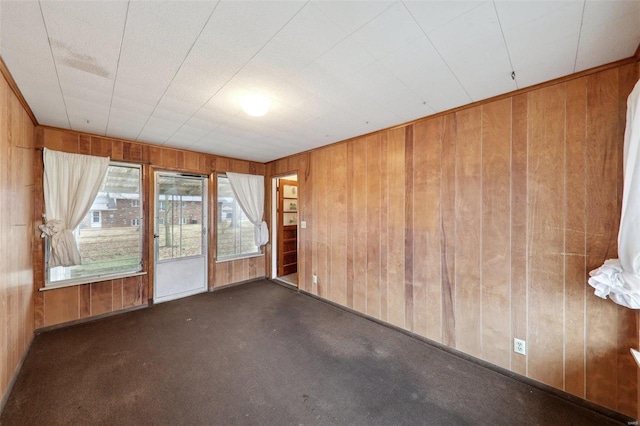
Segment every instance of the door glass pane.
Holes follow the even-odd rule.
[[[158,240],[158,261],[163,260],[202,255],[203,251],[203,207],[204,183],[203,179],[164,175],[158,175],[158,182],[156,218]]]

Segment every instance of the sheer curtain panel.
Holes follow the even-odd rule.
[[[616,303],[634,309],[640,309],[640,80],[636,84],[627,101],[627,116],[624,140],[624,182],[621,218],[618,239],[618,253],[619,259],[609,259],[599,268],[590,272],[589,284],[595,288],[595,294],[600,297],[609,298]]]
[[[46,236],[50,237],[51,249],[49,261],[49,267],[79,265],[81,261],[73,231],[80,223],[91,207],[102,184],[110,161],[109,157],[98,157],[53,151],[45,148],[43,153],[44,167],[44,177],[43,181],[46,219],[45,224],[40,226],[42,237]]]
[[[255,227],[254,234],[255,244],[260,247],[266,244],[269,240],[267,224],[263,219],[264,211],[264,177],[262,176],[234,173],[226,173],[230,183],[231,188],[240,206],[247,217]]]

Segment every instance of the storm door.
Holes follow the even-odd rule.
[[[207,177],[164,172],[155,172],[155,230],[154,234],[155,248],[154,304],[207,291],[207,202]]]

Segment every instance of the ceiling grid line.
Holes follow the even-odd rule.
[[[636,0],[461,1],[367,0],[302,0],[267,2],[261,0],[193,2],[170,0],[151,2],[96,0],[92,2],[29,0],[0,2],[0,54],[40,125],[50,126],[252,161],[266,162],[440,113],[470,104],[620,61],[632,61],[640,43],[640,2]],[[270,100],[270,113],[258,120],[243,113],[240,101],[248,93],[261,94]],[[517,72],[517,79],[507,78],[507,72]]]
[[[51,45],[51,41],[48,30],[46,22],[42,8],[41,0],[38,0],[38,5],[43,24],[44,29],[47,37],[47,42],[51,55],[52,61],[55,71],[57,81],[63,103],[65,107],[65,115],[70,129],[72,129],[71,122],[69,115],[64,93],[62,89],[62,85],[60,80],[59,73],[52,46]]]
[[[576,47],[576,51],[574,61],[573,70],[574,74],[576,71],[578,59],[578,54],[579,54],[581,38],[584,21],[584,17],[586,6],[586,0],[583,0],[582,12],[581,15],[580,28],[578,34],[578,39]]]
[[[500,30],[507,55],[511,69],[510,71],[511,77],[515,83],[516,89],[520,89],[518,82],[517,77],[509,49],[506,39],[501,21],[500,16],[497,9],[495,0],[493,0],[493,6],[496,16]]]
[[[171,85],[180,71],[192,50],[198,41],[204,30],[207,26],[211,19],[215,13],[220,2],[218,1],[204,24],[195,38],[189,49],[185,55],[180,65],[165,88],[162,94],[159,98],[154,108],[147,118],[144,124],[141,128],[135,140],[138,140],[141,134],[145,129],[149,121],[159,106]]]
[[[115,88],[117,83],[118,73],[120,66],[120,62],[126,29],[128,20],[129,10],[131,0],[128,0],[127,5],[127,9],[125,15],[125,19],[123,27],[121,41],[116,66],[116,70],[114,76],[114,80],[109,105],[109,109],[104,133],[105,137],[108,133],[109,124],[111,116],[111,113],[115,91]]]
[[[470,102],[474,101],[467,89],[462,83],[458,75],[455,73],[438,48],[433,42],[424,29],[413,14],[406,5],[404,1],[401,2],[409,14],[416,23],[426,38],[432,46],[442,61],[447,67],[465,93]]]
[[[173,137],[179,130],[183,128],[185,124],[199,112],[222,90],[228,85],[231,80],[241,72],[246,66],[250,62],[290,23],[311,1],[307,0],[302,7],[285,22],[278,31],[275,32],[239,69],[212,95],[208,98],[206,102],[202,105],[184,121],[180,127],[175,131],[164,141],[165,143]],[[196,144],[210,133],[210,132],[195,141],[192,145]]]

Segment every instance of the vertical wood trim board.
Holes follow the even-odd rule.
[[[386,130],[306,153],[306,163],[293,157],[267,164],[268,174],[293,168],[302,178],[300,215],[307,223],[307,229],[300,229],[299,263],[306,273],[300,275],[300,288],[562,390],[634,417],[638,414],[638,372],[628,348],[638,348],[638,319],[635,312],[594,296],[586,281],[589,271],[616,255],[617,233],[621,202],[622,150],[626,99],[639,75],[637,64],[628,64],[416,122],[394,129]],[[527,340],[527,356],[513,353],[513,337]],[[318,285],[311,283],[312,272],[318,275]]]

